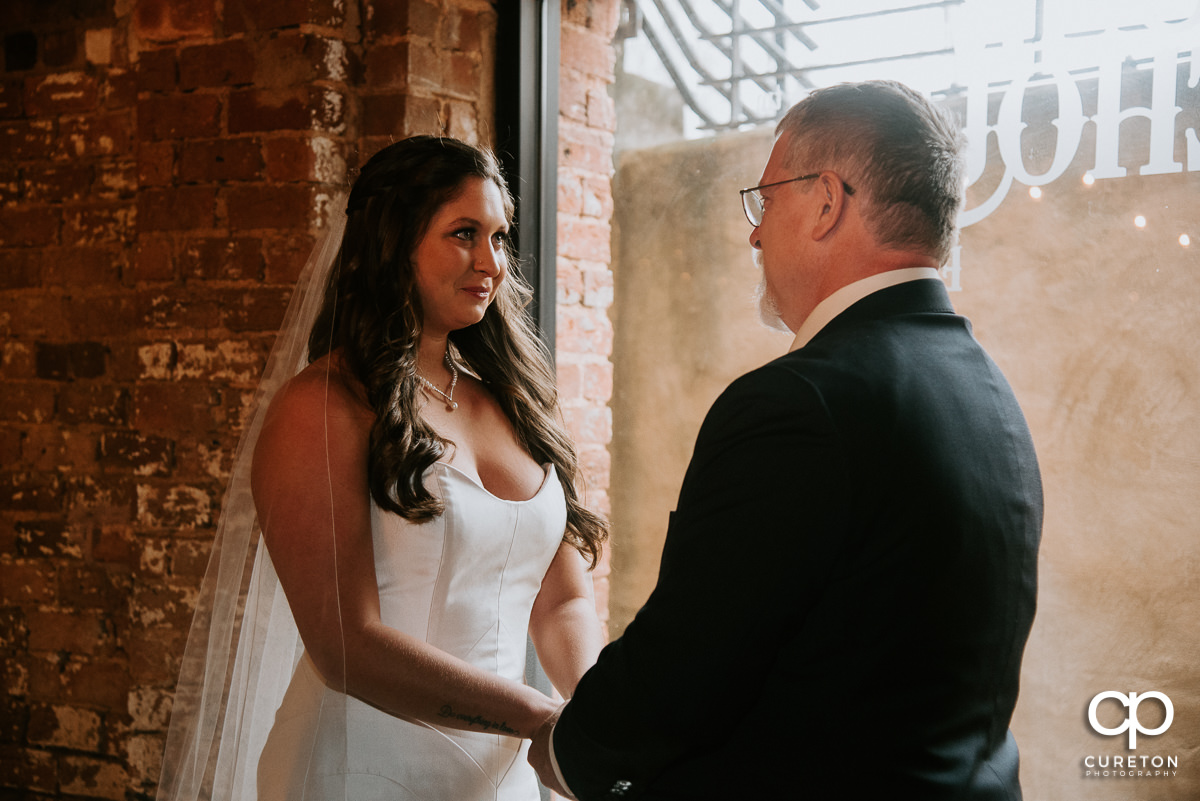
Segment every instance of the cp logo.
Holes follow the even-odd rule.
[[[1161,692],[1153,691],[1140,694],[1131,691],[1127,696],[1114,691],[1106,691],[1093,696],[1088,709],[1088,719],[1093,729],[1101,734],[1113,736],[1128,730],[1129,750],[1135,749],[1137,733],[1148,735],[1157,735],[1167,731],[1173,720],[1173,705],[1169,698]],[[1102,701],[1110,698],[1115,699],[1129,710],[1126,718],[1117,728],[1108,728],[1101,725],[1096,716],[1097,707]],[[1157,698],[1165,707],[1165,718],[1161,725],[1154,729],[1145,729],[1138,720],[1138,706],[1145,698]]]

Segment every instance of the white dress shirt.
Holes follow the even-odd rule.
[[[836,291],[817,305],[797,330],[795,338],[788,352],[794,351],[805,346],[826,325],[856,302],[879,290],[910,281],[932,278],[941,279],[937,268],[925,267],[916,267],[890,270],[873,275],[847,285]]]

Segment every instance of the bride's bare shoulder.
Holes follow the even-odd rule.
[[[325,423],[337,420],[339,424],[353,423],[369,425],[374,419],[374,413],[367,404],[361,386],[335,358],[327,355],[311,363],[284,385],[272,401],[266,421],[267,425],[277,424],[281,418],[290,426],[302,426],[309,420]]]

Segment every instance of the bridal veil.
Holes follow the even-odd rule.
[[[196,799],[255,800],[258,761],[273,720],[303,649],[291,612],[262,539],[251,493],[250,474],[255,446],[271,399],[278,390],[307,364],[308,336],[322,303],[326,279],[336,259],[346,224],[346,193],[338,193],[323,211],[324,229],[302,271],[256,394],[251,419],[238,445],[210,557],[181,665],[157,796],[158,801],[192,801]],[[322,708],[332,725],[344,718],[344,709]],[[333,693],[329,708],[344,704],[344,695]]]

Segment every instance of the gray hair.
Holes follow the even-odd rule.
[[[814,91],[792,107],[777,126],[776,134],[790,133],[791,140],[783,163],[799,173],[828,169],[837,172],[854,190],[865,206],[863,215],[868,229],[881,245],[927,253],[943,264],[949,257],[957,235],[957,215],[963,196],[963,164],[961,152],[966,140],[952,116],[915,91],[895,81],[872,81],[836,85]]]

